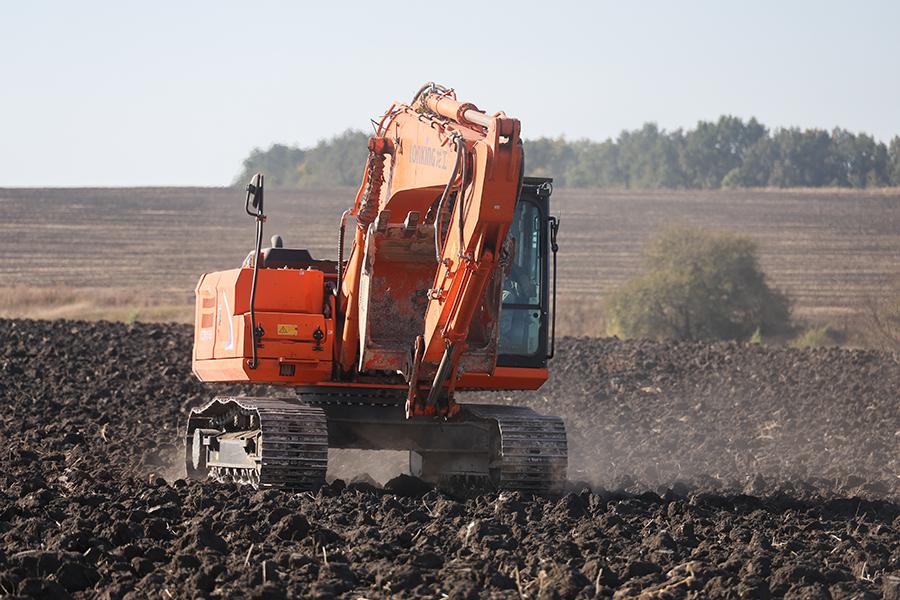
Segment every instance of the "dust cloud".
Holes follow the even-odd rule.
[[[759,495],[781,493],[900,498],[900,402],[900,365],[893,354],[835,349],[800,350],[728,343],[710,344],[566,338],[559,343],[557,358],[550,363],[550,379],[540,391],[468,394],[465,399],[527,405],[544,414],[558,414],[566,420],[569,445],[569,480],[596,487],[633,492],[700,489]]]

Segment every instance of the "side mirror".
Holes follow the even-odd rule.
[[[257,173],[253,177],[247,187],[247,193],[245,209],[248,214],[255,217],[259,217],[264,215],[263,203],[264,199],[264,177],[261,173]],[[251,206],[255,211],[251,211]]]

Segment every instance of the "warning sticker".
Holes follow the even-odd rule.
[[[277,334],[284,336],[298,336],[298,325],[294,324],[277,324]]]

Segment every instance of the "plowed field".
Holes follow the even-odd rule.
[[[335,480],[313,492],[266,491],[181,480],[179,428],[189,407],[215,393],[196,382],[190,372],[190,329],[179,325],[0,320],[0,440],[0,595],[52,598],[408,597],[674,598],[691,597],[897,598],[900,581],[900,413],[900,366],[892,354],[836,350],[802,351],[735,345],[673,344],[566,338],[560,343],[551,381],[539,392],[522,396],[487,395],[488,400],[522,402],[566,417],[572,456],[568,494],[555,499],[505,493],[458,500],[401,477],[377,487],[360,470],[354,481]]]

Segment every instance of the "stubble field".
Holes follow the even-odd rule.
[[[807,190],[687,191],[560,190],[553,195],[554,212],[562,217],[559,291],[563,333],[594,335],[602,334],[602,301],[607,293],[640,269],[642,246],[655,234],[670,224],[687,223],[739,232],[758,240],[762,265],[772,283],[790,295],[798,319],[842,327],[872,299],[888,294],[888,283],[900,270],[900,190],[866,191]],[[0,189],[0,306],[0,315],[12,316],[190,320],[193,287],[200,272],[237,266],[253,245],[253,221],[243,213],[243,195],[239,190],[219,188],[155,188],[151,189]],[[266,236],[279,232],[288,246],[307,247],[317,256],[336,258],[338,217],[354,198],[354,189],[268,191]]]

